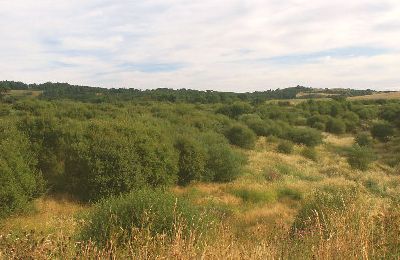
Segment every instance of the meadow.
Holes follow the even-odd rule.
[[[75,259],[99,258],[168,259],[398,259],[400,255],[400,102],[394,98],[357,100],[344,96],[328,99],[306,99],[301,102],[293,102],[285,95],[277,99],[278,93],[267,93],[271,97],[260,102],[260,93],[247,97],[228,94],[177,92],[174,97],[166,93],[137,94],[129,100],[114,93],[99,94],[99,90],[89,93],[62,89],[46,94],[46,89],[36,88],[44,93],[33,96],[3,94],[0,104],[0,259],[46,259],[50,258]]]

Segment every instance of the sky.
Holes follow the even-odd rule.
[[[345,88],[387,90],[400,90],[400,0],[394,0],[214,0],[56,0],[0,0],[0,80],[15,80],[30,83],[40,83],[49,81],[101,87],[126,87],[144,89],[164,87],[243,92],[291,87],[299,85],[321,88]]]

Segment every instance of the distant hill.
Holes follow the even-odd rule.
[[[323,98],[355,97],[380,94],[382,93],[369,89],[365,90],[343,89],[315,89],[303,86],[299,86],[281,89],[250,92],[243,93],[223,92],[208,90],[204,91],[187,89],[175,89],[162,88],[147,90],[143,90],[131,88],[111,88],[111,89],[95,87],[72,85],[65,83],[53,83],[49,82],[41,84],[26,84],[22,82],[8,81],[0,81],[0,90],[12,97],[13,95],[38,96],[45,99],[69,99],[90,102],[125,101],[129,100],[144,101],[160,101],[177,102],[200,103],[227,103],[235,101],[246,101],[254,103],[261,103],[267,100]]]

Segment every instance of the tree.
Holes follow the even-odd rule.
[[[392,126],[388,123],[384,122],[380,122],[374,124],[371,129],[371,133],[373,137],[383,142],[384,142],[388,141],[391,136],[393,136],[394,132],[394,130]]]
[[[242,148],[250,149],[254,147],[256,140],[256,135],[251,129],[244,125],[240,124],[235,124],[230,128],[226,131],[225,135],[229,141],[233,144],[238,146]]]
[[[342,134],[345,132],[346,128],[346,126],[342,119],[338,119],[332,118],[327,122],[326,127],[326,131],[331,133],[338,134]]]

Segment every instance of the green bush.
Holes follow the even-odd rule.
[[[261,119],[258,115],[252,114],[247,114],[242,116],[241,115],[240,120],[243,122],[259,136],[266,136],[270,135],[272,131],[271,130],[270,124],[268,124],[265,120]]]
[[[160,132],[158,126],[146,126],[139,122],[120,123],[99,121],[90,123],[75,137],[67,151],[65,169],[67,190],[84,201],[95,201],[108,196],[127,192],[135,188],[147,185],[154,187],[170,185],[176,183],[178,170],[178,155],[167,135]]]
[[[202,136],[201,141],[206,147],[206,157],[205,174],[202,179],[205,181],[226,182],[232,181],[241,175],[243,166],[246,161],[244,156],[240,153],[233,150],[226,141],[226,139],[216,134],[208,133]]]
[[[0,219],[9,215],[15,213],[25,210],[29,206],[29,202],[40,195],[44,190],[44,182],[41,173],[36,170],[36,165],[37,163],[36,156],[31,150],[27,138],[14,127],[12,122],[8,121],[0,120]]]
[[[362,133],[358,134],[355,138],[355,143],[359,145],[360,146],[371,146],[372,144],[372,139],[370,135],[366,133]]]
[[[277,147],[277,151],[284,154],[289,154],[293,153],[294,147],[293,143],[289,141],[282,141],[282,143],[281,141]]]
[[[331,133],[338,134],[343,134],[346,130],[346,126],[343,120],[339,119],[331,118],[326,124],[326,131]]]
[[[230,142],[231,144],[236,145],[242,148],[248,149],[252,149],[254,147],[256,140],[256,136],[254,132],[246,126],[241,124],[235,124],[226,131],[225,135]]]
[[[276,199],[276,193],[272,190],[254,190],[246,188],[239,188],[231,190],[231,193],[236,196],[242,199],[244,202],[257,204],[262,203],[267,203],[274,202]]]
[[[370,164],[372,163],[375,158],[375,156],[372,150],[367,147],[362,147],[358,145],[354,145],[348,154],[348,162],[352,168],[357,169],[364,171],[368,169]]]
[[[380,122],[374,124],[371,129],[371,133],[373,137],[383,142],[385,142],[389,140],[394,134],[394,130],[392,126],[388,123],[384,122]]]
[[[358,187],[351,184],[344,183],[339,185],[335,183],[327,184],[319,188],[308,198],[304,202],[301,208],[298,212],[292,225],[291,230],[292,235],[302,234],[304,232],[309,232],[314,229],[322,231],[325,236],[329,236],[330,233],[335,231],[332,225],[335,221],[335,216],[346,214],[350,206],[357,205],[357,202],[360,198],[360,191]],[[317,228],[316,225],[320,225]]]
[[[317,122],[313,125],[313,129],[314,128],[321,131],[325,131],[326,129],[326,124],[322,122]]]
[[[205,214],[197,207],[192,204],[184,198],[178,198],[169,192],[158,189],[140,189],[121,196],[112,197],[100,201],[94,205],[87,215],[83,217],[83,226],[81,230],[81,238],[84,240],[91,240],[100,244],[105,244],[108,240],[120,241],[129,240],[133,228],[145,229],[150,231],[153,234],[163,234],[172,235],[180,225],[183,230],[185,236],[191,231],[198,230],[205,233],[212,224],[213,218],[209,214]]]
[[[223,114],[232,118],[233,118],[237,119],[240,115],[244,114],[248,114],[252,110],[252,106],[250,104],[243,102],[239,102],[239,101],[229,105],[225,105],[219,108],[216,112],[219,113]]]
[[[291,128],[286,135],[286,138],[294,142],[299,144],[303,144],[312,147],[318,145],[322,143],[322,137],[321,133],[317,130],[310,128]]]
[[[200,180],[204,174],[205,170],[206,160],[206,151],[200,143],[194,139],[189,137],[179,137],[176,142],[175,147],[179,153],[179,160],[178,183],[181,185],[186,185],[195,180]]]
[[[318,154],[315,148],[313,147],[306,147],[302,150],[301,155],[304,156],[306,158],[307,158],[313,161],[318,161]]]

